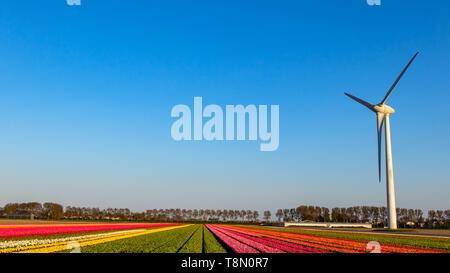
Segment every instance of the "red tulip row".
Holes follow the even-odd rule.
[[[254,241],[263,244],[282,250],[283,252],[296,253],[329,253],[330,251],[309,247],[297,244],[287,242],[280,240],[275,239],[261,236],[257,234],[253,234],[245,232],[231,231],[230,232],[239,234],[243,237]]]
[[[0,226],[0,238],[16,238],[32,236],[48,236],[58,234],[85,233],[102,231],[113,230],[137,229],[142,228],[147,228],[165,226],[178,225],[176,224],[156,223],[158,224],[85,224],[63,225],[44,225],[22,226]]]
[[[307,246],[338,252],[355,253],[361,253],[368,252],[367,248],[367,242],[347,239],[342,239],[322,236],[307,234],[266,230],[231,226],[227,226],[227,228],[242,232],[248,232],[260,235],[261,236],[273,238]],[[429,249],[410,246],[381,243],[381,252],[419,253],[438,253],[443,251],[435,249]]]
[[[213,233],[223,242],[231,248],[234,252],[239,253],[259,253],[259,251],[242,242],[231,237],[222,232],[220,228],[219,228],[214,225],[206,225],[207,228]]]
[[[283,253],[287,252],[292,253],[324,253],[329,251],[304,246],[270,238],[262,237],[256,234],[253,234],[249,232],[242,232],[233,230],[223,226],[211,225],[206,225],[214,234],[237,253],[256,253],[260,252],[265,253]]]

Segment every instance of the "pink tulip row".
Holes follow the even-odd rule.
[[[330,251],[305,246],[297,244],[284,241],[271,238],[263,237],[257,234],[250,234],[252,233],[230,230],[230,232],[236,233],[251,240],[267,245],[271,247],[279,249],[285,252],[292,253],[330,253]]]
[[[116,230],[135,229],[157,227],[165,226],[178,225],[178,224],[162,224],[156,223],[158,224],[92,224],[60,225],[56,225],[44,226],[40,225],[30,226],[15,226],[10,227],[4,226],[0,226],[0,238],[14,238],[18,237],[39,236],[48,236],[56,234],[86,233],[92,232],[112,230]]]
[[[234,252],[239,253],[260,253],[260,251],[259,251],[254,248],[250,247],[251,246],[245,244],[240,241],[233,238],[223,233],[220,229],[213,225],[206,225],[207,228],[212,232],[222,241],[231,248]]]
[[[328,251],[317,249],[283,241],[265,237],[247,232],[243,232],[232,230],[222,226],[210,225],[206,225],[216,236],[238,253],[256,253],[260,252],[267,253],[319,253],[328,252]]]
[[[278,249],[263,243],[261,243],[255,240],[256,238],[242,233],[229,230],[225,228],[219,227],[219,230],[226,235],[230,237],[248,245],[256,249],[261,252],[266,253],[282,253],[285,252]]]

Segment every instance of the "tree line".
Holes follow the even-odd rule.
[[[43,204],[36,202],[30,202],[26,203],[7,203],[3,209],[0,208],[0,215],[5,215],[3,216],[10,215],[16,216],[27,215],[33,215],[37,218],[48,219],[61,219],[64,215],[64,210],[62,205],[55,203],[47,202]]]
[[[55,203],[47,203],[41,204],[37,202],[31,202],[27,203],[7,203],[1,211],[4,216],[13,215],[19,216],[22,215],[29,215],[33,214],[35,218],[48,219],[99,220],[122,220],[145,221],[226,221],[249,222],[255,222],[259,220],[259,212],[255,210],[209,209],[183,209],[179,208],[161,209],[150,209],[143,212],[133,212],[127,208],[110,208],[104,209],[84,207],[66,206],[65,209],[62,205]],[[270,211],[265,211],[264,214],[265,219],[269,220],[271,216]]]
[[[387,225],[387,207],[365,206],[356,206],[344,208],[334,208],[330,209],[325,207],[302,205],[296,208],[286,209],[278,209],[276,213],[277,220],[286,222],[293,221],[299,222],[301,221],[324,222],[365,223],[370,223],[375,227],[382,227]],[[397,219],[399,227],[423,227],[450,228],[450,210],[429,210],[426,218],[421,209],[415,209],[397,208]]]
[[[257,222],[261,221],[259,212],[255,210],[209,209],[183,209],[179,208],[161,209],[150,209],[143,212],[133,212],[127,208],[109,208],[105,209],[69,206],[64,207],[60,204],[48,202],[42,204],[38,202],[29,202],[27,203],[10,203],[0,210],[0,216],[17,215],[29,215],[33,214],[35,218],[43,219],[100,220],[145,221],[212,221],[235,222]],[[387,207],[365,206],[357,206],[342,208],[334,208],[330,209],[326,207],[301,205],[295,208],[287,209],[278,209],[275,215],[277,222],[305,221],[320,222],[370,223],[375,227],[382,227],[387,225]],[[398,227],[407,227],[412,226],[419,227],[450,228],[450,210],[428,210],[426,218],[422,209],[415,209],[397,208]],[[266,222],[273,222],[270,209],[263,212],[262,218]]]

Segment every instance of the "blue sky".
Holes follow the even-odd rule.
[[[381,6],[368,6],[364,0],[340,1],[106,1],[81,0],[81,6],[68,6],[64,0],[49,1],[7,1],[0,6],[0,204],[19,201],[53,201],[68,205],[106,207],[128,207],[134,210],[170,207],[276,209],[306,204],[326,206],[386,205],[385,182],[377,183],[376,119],[373,113],[344,96],[345,91],[374,103],[379,102],[402,69],[416,51],[421,51],[387,102],[397,111],[391,118],[391,127],[397,207],[432,209],[450,209],[450,143],[449,73],[450,53],[450,3],[446,1],[382,1]],[[172,107],[177,104],[193,105],[193,96],[203,96],[203,104],[255,104],[280,105],[280,146],[276,152],[260,152],[258,142],[175,142],[170,135]]]

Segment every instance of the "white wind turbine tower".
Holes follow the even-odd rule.
[[[388,229],[397,229],[397,223],[395,199],[394,184],[393,169],[391,147],[389,115],[395,113],[394,109],[387,105],[385,103],[400,79],[418,54],[418,51],[412,58],[403,70],[389,90],[383,100],[378,105],[373,105],[347,93],[344,94],[365,106],[377,114],[378,150],[378,158],[379,180],[381,183],[381,143],[383,122],[385,123],[386,169],[387,199],[388,221]]]

